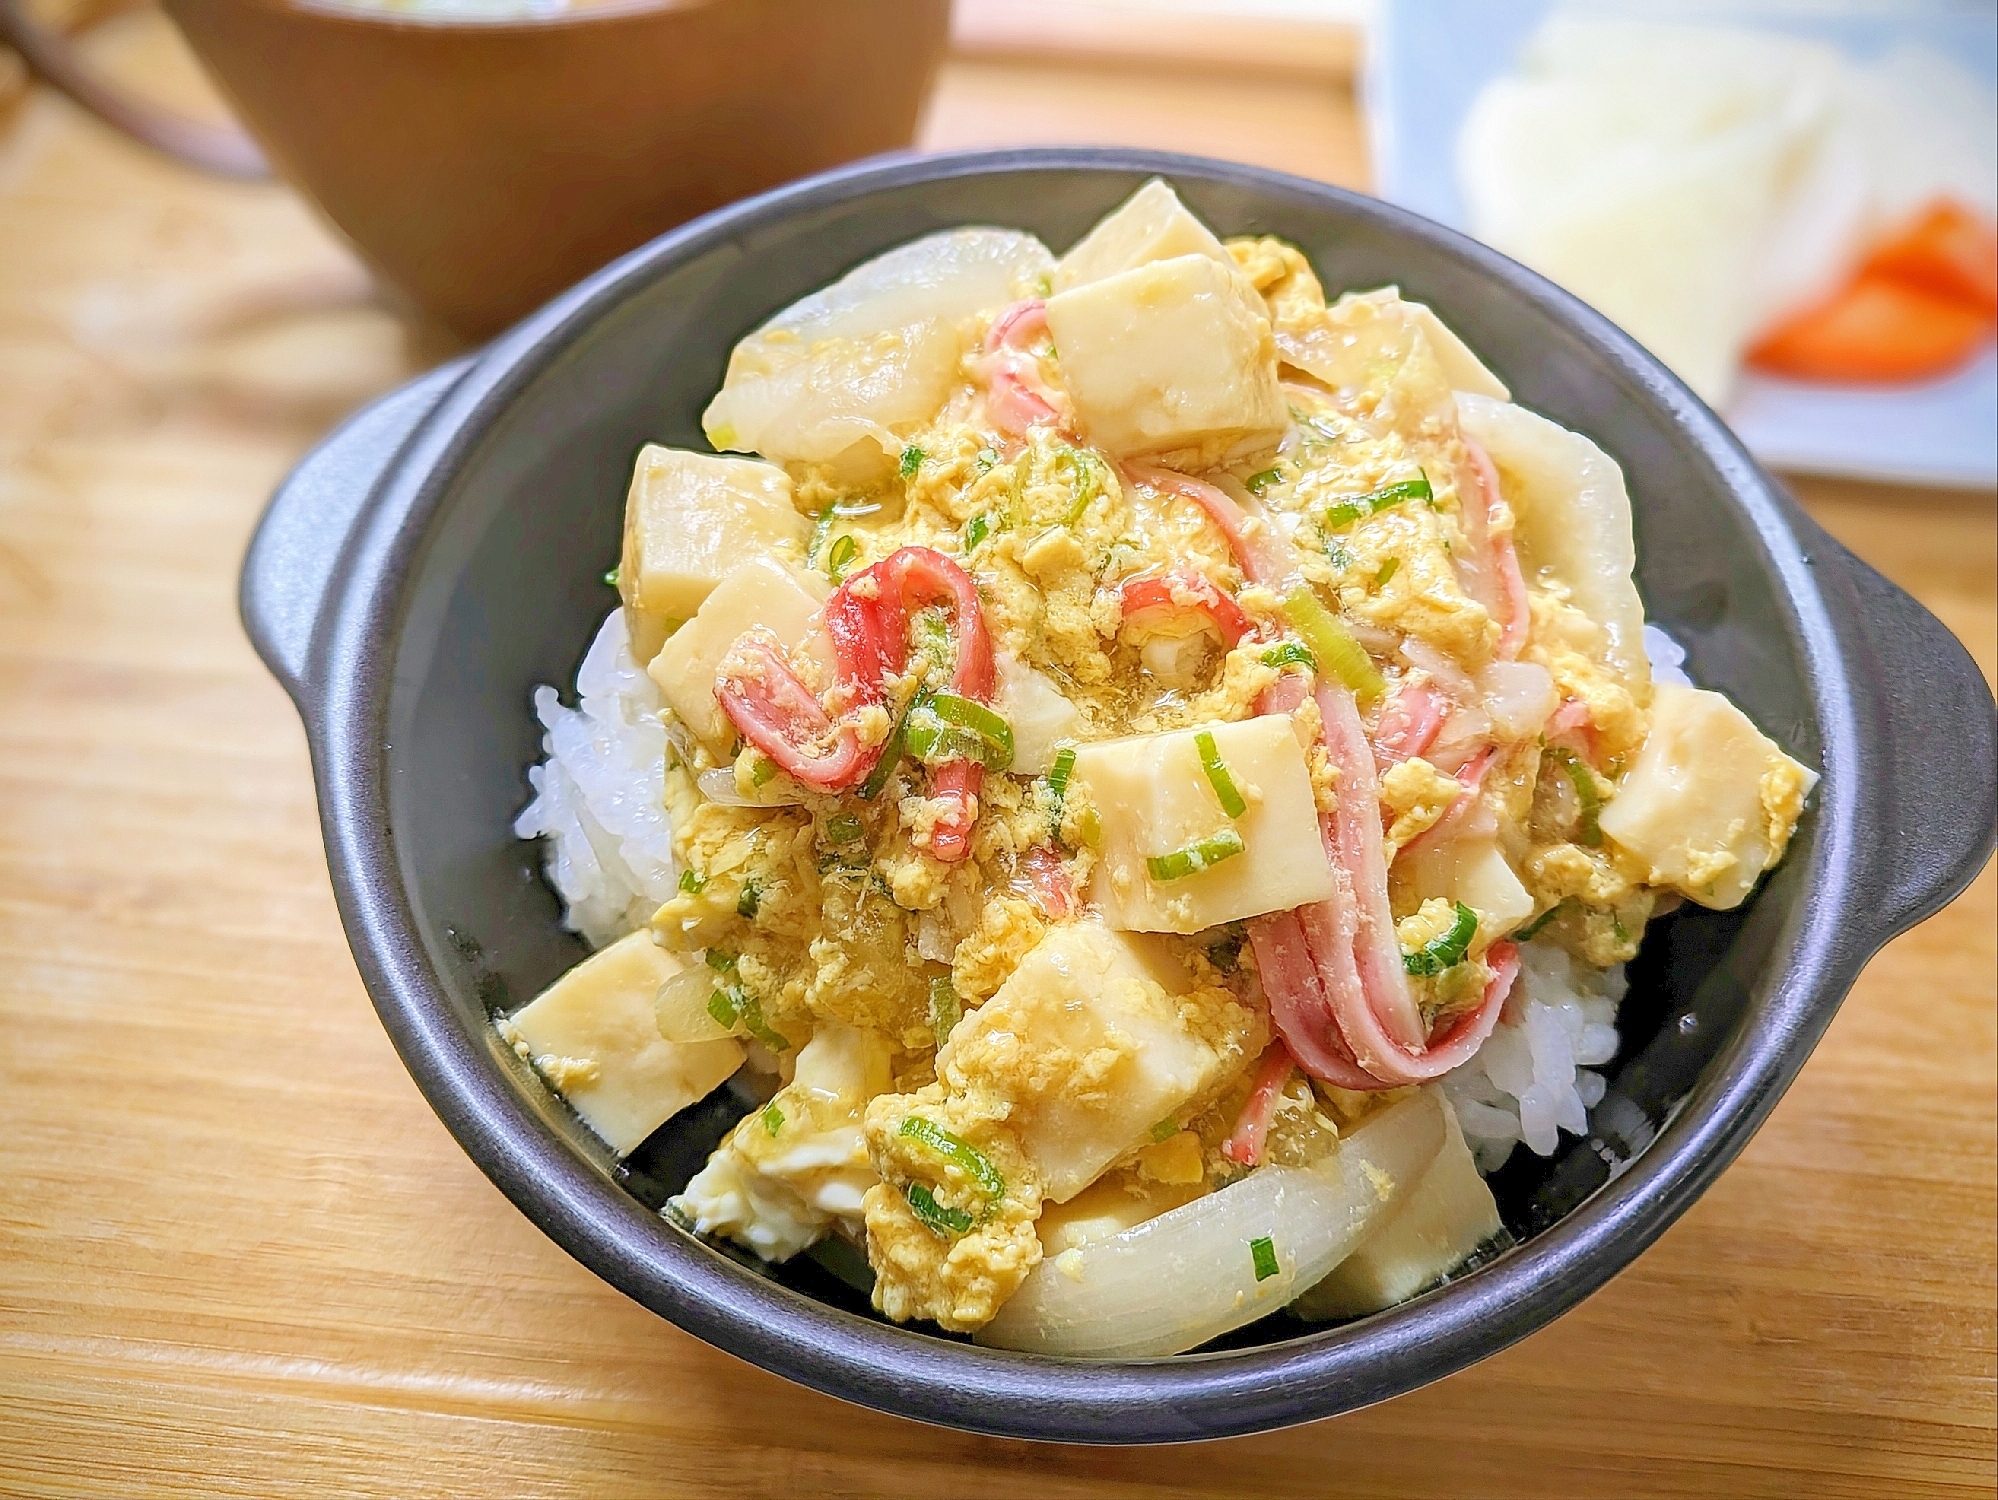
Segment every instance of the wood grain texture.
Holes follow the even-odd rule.
[[[11,1496],[1017,1496],[1960,1495],[1992,1492],[1997,1357],[1994,874],[1871,964],[1798,1082],[1738,1163],[1649,1254],[1570,1316],[1485,1365],[1383,1407],[1305,1429],[1181,1450],[1110,1451],[1025,1445],[945,1434],[807,1393],[699,1344],[597,1282],[531,1227],[460,1153],[402,1071],[359,986],[328,890],[301,730],[243,638],[233,609],[237,560],[270,486],[337,415],[433,357],[422,336],[377,307],[349,256],[283,191],[199,182],[116,142],[41,93],[0,119],[0,1302],[0,1494]],[[983,60],[952,67],[932,118],[931,140],[1161,139],[1355,181],[1362,158],[1350,99],[1328,84],[1259,115],[1253,89],[1168,90],[1172,118],[1093,73]],[[1992,498],[1811,483],[1802,494],[1821,522],[1939,612],[1992,675],[1998,618]]]

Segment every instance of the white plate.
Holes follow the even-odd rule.
[[[1990,350],[1974,366],[1942,381],[1888,390],[1829,387],[1746,374],[1723,414],[1753,452],[1772,467],[1798,472],[1978,489],[1998,487],[1998,356]],[[1487,81],[1509,70],[1521,45],[1553,6],[1548,0],[1390,0],[1380,8],[1370,38],[1365,93],[1377,192],[1384,198],[1457,228],[1467,221],[1455,177],[1455,141],[1471,101]],[[1899,4],[1766,2],[1752,7],[1754,24],[1831,41],[1862,60],[1876,57],[1900,41],[1915,41],[1949,55],[1976,75],[1998,84],[1998,17],[1988,5],[1909,0]]]

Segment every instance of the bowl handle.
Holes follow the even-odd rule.
[[[341,559],[366,514],[380,479],[415,429],[470,363],[462,358],[425,374],[356,411],[308,453],[274,491],[247,549],[239,587],[239,610],[253,647],[299,706],[309,714],[316,694],[311,675],[313,647],[325,618]]]
[[[1998,829],[1998,708],[1982,672],[1956,635],[1927,609],[1815,525],[1806,521],[1815,538],[1807,545],[1850,662],[1863,783],[1877,790],[1877,798],[1861,808],[1858,833],[1859,889],[1868,903],[1856,920],[1870,929],[1867,953],[1941,909],[1972,881],[1990,856]]]

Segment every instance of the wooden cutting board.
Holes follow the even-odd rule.
[[[1994,876],[1872,964],[1798,1082],[1736,1167],[1635,1267],[1558,1324],[1469,1372],[1372,1411],[1290,1432],[1178,1450],[1094,1451],[969,1438],[866,1412],[791,1386],[698,1343],[596,1281],[516,1213],[458,1150],[401,1070],[356,978],[327,887],[303,739],[288,703],[251,654],[233,609],[237,561],[266,494],[296,456],[345,411],[439,356],[441,345],[379,307],[354,262],[285,191],[203,182],[124,146],[53,97],[0,102],[0,1493],[9,1496],[839,1496],[1988,1495],[1994,1482]],[[1357,184],[1365,174],[1353,103],[1332,51],[1316,66],[1189,68],[1181,56],[990,45],[950,67],[927,129],[930,144],[1117,140],[1207,150]],[[1994,672],[1994,531],[1992,498],[1817,483],[1802,490],[1816,517],[1940,614]],[[152,23],[133,20],[101,46],[159,79],[182,76]]]

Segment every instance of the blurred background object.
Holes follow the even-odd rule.
[[[165,0],[165,7],[255,143],[163,110],[100,78],[56,30],[36,25],[22,0],[0,0],[0,18],[31,64],[85,106],[159,149],[229,175],[256,175],[258,150],[350,239],[387,283],[468,340],[494,334],[596,267],[702,211],[845,161],[909,145],[945,48],[949,0],[709,0],[563,4],[556,0],[387,0],[328,5],[249,0]]]
[[[1383,10],[1372,56],[1369,99],[1379,191],[1467,231],[1548,275],[1613,317],[1723,412],[1759,457],[1782,468],[1987,488],[1998,481],[1998,356],[1992,349],[1998,293],[1998,17],[1991,6],[1929,0],[1604,0],[1488,6],[1468,0],[1401,0]]]

